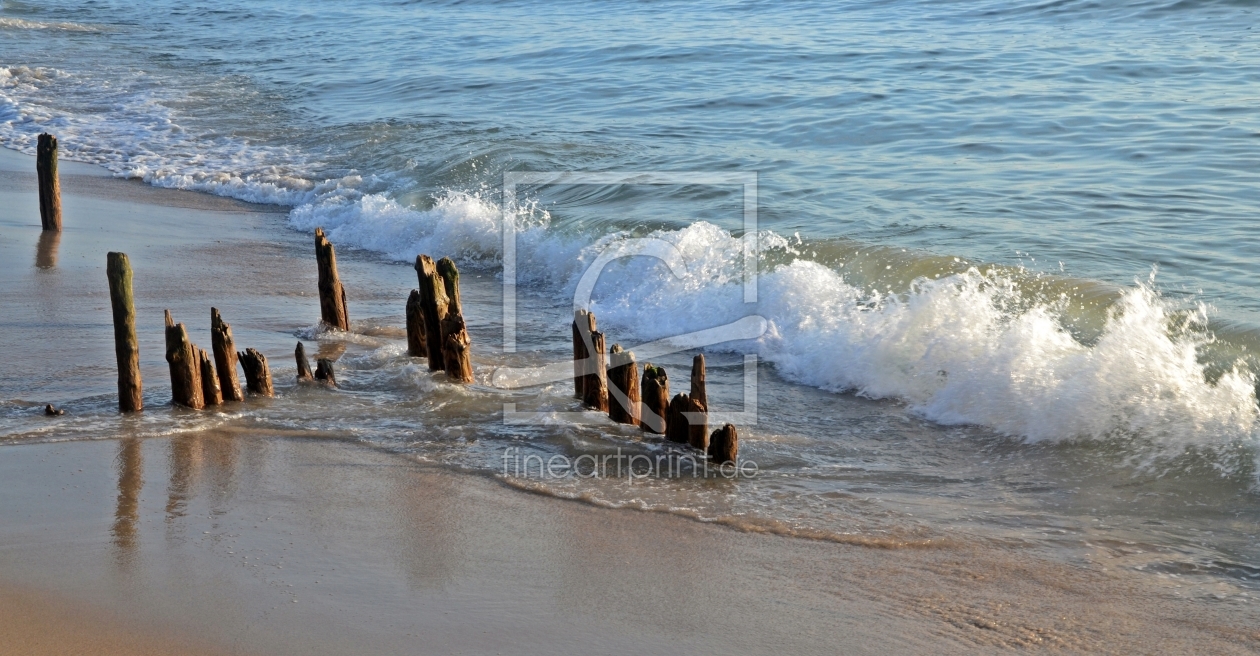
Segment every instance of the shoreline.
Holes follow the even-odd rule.
[[[1216,606],[1176,598],[1174,590],[1131,571],[1079,567],[1023,550],[967,539],[935,549],[880,549],[744,531],[662,512],[631,512],[516,490],[512,483],[432,465],[357,441],[346,428],[308,429],[301,422],[322,404],[353,402],[353,389],[332,399],[310,390],[196,414],[166,407],[167,373],[157,328],[162,307],[171,307],[204,346],[204,316],[212,302],[224,308],[240,346],[278,353],[292,350],[293,334],[310,325],[315,273],[306,238],[276,222],[276,213],[227,206],[204,194],[142,187],[68,170],[63,189],[67,219],[54,268],[32,270],[30,254],[39,255],[36,201],[15,175],[0,175],[3,276],[15,286],[6,300],[13,312],[0,327],[0,347],[22,356],[9,364],[0,401],[56,402],[56,393],[79,400],[66,418],[26,420],[15,411],[0,452],[0,480],[6,481],[0,520],[0,594],[19,595],[46,621],[23,626],[56,627],[58,614],[80,604],[141,628],[158,654],[168,643],[266,654],[443,651],[586,653],[594,643],[613,653],[651,651],[802,653],[977,650],[1029,646],[1120,652],[1182,649],[1241,653],[1260,647],[1255,606],[1232,600]],[[89,410],[113,405],[114,366],[103,273],[104,251],[155,248],[136,261],[147,411],[133,421]],[[411,270],[352,255],[338,263],[356,282],[356,316],[368,322],[399,314],[399,289],[410,287]],[[310,404],[292,415],[288,432],[266,429],[257,418],[301,401]],[[64,434],[71,441],[30,445],[36,434]],[[286,378],[292,366],[277,359],[272,375]]]

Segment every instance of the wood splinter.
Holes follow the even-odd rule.
[[[165,313],[166,359],[168,363],[171,379],[173,403],[193,409],[203,409],[205,404],[200,376],[200,365],[196,347],[189,338],[184,324],[174,322],[169,309]]]
[[[256,395],[270,397],[274,396],[274,390],[270,371],[265,356],[254,348],[248,348],[243,352],[238,352],[238,356],[247,381],[247,390]]]
[[[324,234],[322,228],[315,228],[315,246],[318,270],[318,287],[320,299],[322,322],[329,328],[345,331],[349,331],[348,307],[344,288],[339,278],[334,247]]]

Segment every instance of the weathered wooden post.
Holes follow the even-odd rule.
[[[419,292],[430,371],[445,370],[441,329],[441,321],[446,317],[449,301],[446,295],[444,282],[433,260],[427,255],[417,255],[414,267],[417,272],[419,284]]]
[[[609,397],[607,383],[605,338],[603,333],[596,331],[589,334],[591,347],[590,355],[587,359],[587,373],[583,382],[583,390],[584,394],[583,403],[590,408],[607,413],[609,406]]]
[[[211,357],[204,349],[197,348],[198,355],[202,393],[205,405],[218,405],[223,403],[223,398]]]
[[[37,147],[37,162],[36,162],[41,221],[43,230],[60,232],[62,228],[61,208],[56,137],[46,132],[38,136]]]
[[[596,331],[596,324],[594,315],[584,309],[575,310],[572,326],[572,333],[574,353],[574,374],[575,398],[581,399],[585,398],[583,383],[588,369],[587,365],[590,355],[586,347],[586,335]]]
[[[244,401],[244,396],[237,372],[237,354],[230,325],[224,322],[217,308],[211,307],[211,326],[212,348],[220,390],[225,401]]]
[[[315,230],[315,242],[318,270],[318,286],[320,298],[322,321],[330,328],[349,331],[348,308],[345,291],[338,274],[334,247],[325,235],[321,227]]]
[[[443,353],[442,357],[445,370],[449,378],[459,382],[470,383],[474,381],[471,359],[471,342],[462,313],[459,282],[459,272],[452,259],[444,257],[436,263],[436,268],[442,279],[448,302],[446,316],[441,320],[440,327],[442,334]]]
[[[666,429],[666,435],[669,440],[680,443],[686,443],[693,447],[707,452],[709,434],[707,430],[707,421],[703,406],[686,394],[678,394],[673,397],[669,404]]]
[[[141,372],[139,366],[139,350],[136,329],[136,317],[132,287],[133,275],[126,253],[110,252],[107,256],[107,274],[110,290],[118,374],[119,408],[121,412],[133,412],[143,409]]]
[[[254,348],[248,348],[243,352],[238,352],[238,356],[247,381],[247,387],[250,392],[257,395],[270,397],[275,395],[270,371],[265,356]]]
[[[732,424],[728,423],[721,428],[713,432],[710,438],[708,454],[712,460],[720,465],[729,462],[738,462],[738,437],[736,429]]]
[[[615,422],[639,426],[641,421],[639,373],[633,352],[624,351],[619,344],[614,344],[610,351],[610,367],[608,373],[609,417]]]
[[[406,325],[408,348],[408,355],[412,357],[427,357],[428,352],[422,304],[419,290],[413,288],[409,295],[406,306]]]
[[[697,354],[693,359],[693,363],[691,372],[690,391],[690,397],[705,407],[707,412],[708,404],[706,382],[706,364],[704,354]]]
[[[295,357],[297,369],[297,374],[296,376],[299,381],[306,380],[313,380],[314,376],[309,361],[306,356],[303,343],[298,341],[295,350]]]
[[[184,325],[175,323],[168,308],[165,312],[166,359],[168,362],[171,379],[173,403],[195,409],[203,409],[204,399],[200,376],[199,361],[196,348],[189,339]]]
[[[663,368],[647,363],[644,368],[641,387],[642,400],[641,407],[640,424],[643,429],[652,433],[663,434],[667,431],[666,421],[669,402],[669,386],[666,372]]]
[[[336,387],[337,385],[332,360],[328,358],[319,358],[317,361],[317,368],[314,374],[314,379],[322,381],[331,386]]]

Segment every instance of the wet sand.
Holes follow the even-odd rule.
[[[62,167],[66,231],[54,250],[40,240],[31,159],[5,151],[0,158],[0,351],[7,354],[0,397],[11,408],[29,404],[33,415],[4,434],[0,459],[0,653],[424,654],[429,653],[962,653],[1014,647],[1045,647],[1084,652],[1177,652],[1250,653],[1260,648],[1260,614],[1247,602],[1191,603],[1157,580],[1122,570],[1076,567],[1012,545],[958,538],[931,548],[883,549],[744,532],[666,514],[609,509],[522,492],[489,476],[442,469],[314,427],[258,428],[250,416],[293,401],[285,397],[203,415],[220,421],[182,421],[189,414],[163,405],[170,390],[161,348],[161,309],[170,306],[203,345],[209,305],[217,305],[232,322],[239,346],[257,346],[287,365],[296,332],[313,323],[315,276],[308,237],[285,230],[282,216],[268,208],[108,179],[89,167]],[[43,403],[85,398],[112,399],[115,378],[103,254],[126,249],[135,265],[147,407],[142,416],[91,424],[76,414],[45,420],[32,412]],[[355,279],[357,317],[394,316],[414,275],[407,266],[382,269],[371,257],[339,253],[343,277]]]

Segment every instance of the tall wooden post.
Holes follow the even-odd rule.
[[[638,426],[641,422],[639,373],[633,352],[624,351],[619,344],[615,344],[610,349],[608,377],[609,409],[609,418],[615,422]]]
[[[322,322],[330,328],[349,331],[348,307],[344,288],[339,279],[334,248],[330,241],[326,238],[322,228],[315,228],[315,245],[318,269],[318,286],[320,298]]]
[[[666,434],[666,422],[670,398],[667,375],[664,369],[647,363],[644,368],[641,386],[642,401],[641,408],[640,425],[646,431],[659,434]]]
[[[39,135],[37,145],[37,162],[36,162],[41,221],[43,230],[60,232],[62,228],[61,208],[56,137],[47,133]]]
[[[584,382],[588,367],[588,360],[590,355],[586,347],[587,335],[596,331],[596,320],[593,314],[584,309],[575,310],[572,326],[572,333],[574,353],[574,376],[575,398],[585,399]]]
[[[116,355],[118,368],[119,408],[121,412],[133,412],[143,409],[141,372],[139,366],[139,350],[136,329],[136,317],[132,287],[133,275],[126,253],[110,252],[107,256],[107,275],[109,283],[113,318]]]
[[[459,382],[470,383],[474,381],[471,359],[471,342],[462,313],[459,282],[459,271],[451,258],[444,257],[436,263],[436,268],[441,277],[448,302],[446,316],[441,320],[440,327],[442,334],[442,356],[444,368],[449,378]]]
[[[223,403],[223,398],[211,358],[205,349],[197,348],[202,393],[205,405],[218,405]]]
[[[220,390],[225,401],[244,401],[244,396],[237,372],[237,353],[235,349],[234,340],[230,325],[224,322],[217,308],[211,307],[211,326],[212,348]]]
[[[428,351],[422,304],[419,290],[413,288],[409,295],[406,306],[406,325],[408,348],[408,355],[412,357],[427,357]]]
[[[247,387],[250,392],[257,395],[271,397],[275,395],[270,371],[265,356],[254,348],[248,348],[243,352],[238,352],[238,356],[246,377]]]
[[[203,409],[204,399],[200,376],[200,370],[196,347],[192,344],[182,323],[176,324],[173,320],[170,311],[165,310],[166,355],[171,377],[173,403],[195,409]]]
[[[445,370],[441,329],[441,321],[446,317],[449,301],[446,295],[445,283],[434,262],[428,255],[417,255],[415,266],[419,283],[419,293],[425,333],[427,351],[430,371]]]
[[[704,406],[707,411],[708,405],[706,382],[706,364],[704,354],[697,354],[693,359],[693,363],[691,372],[690,391],[690,397]]]

